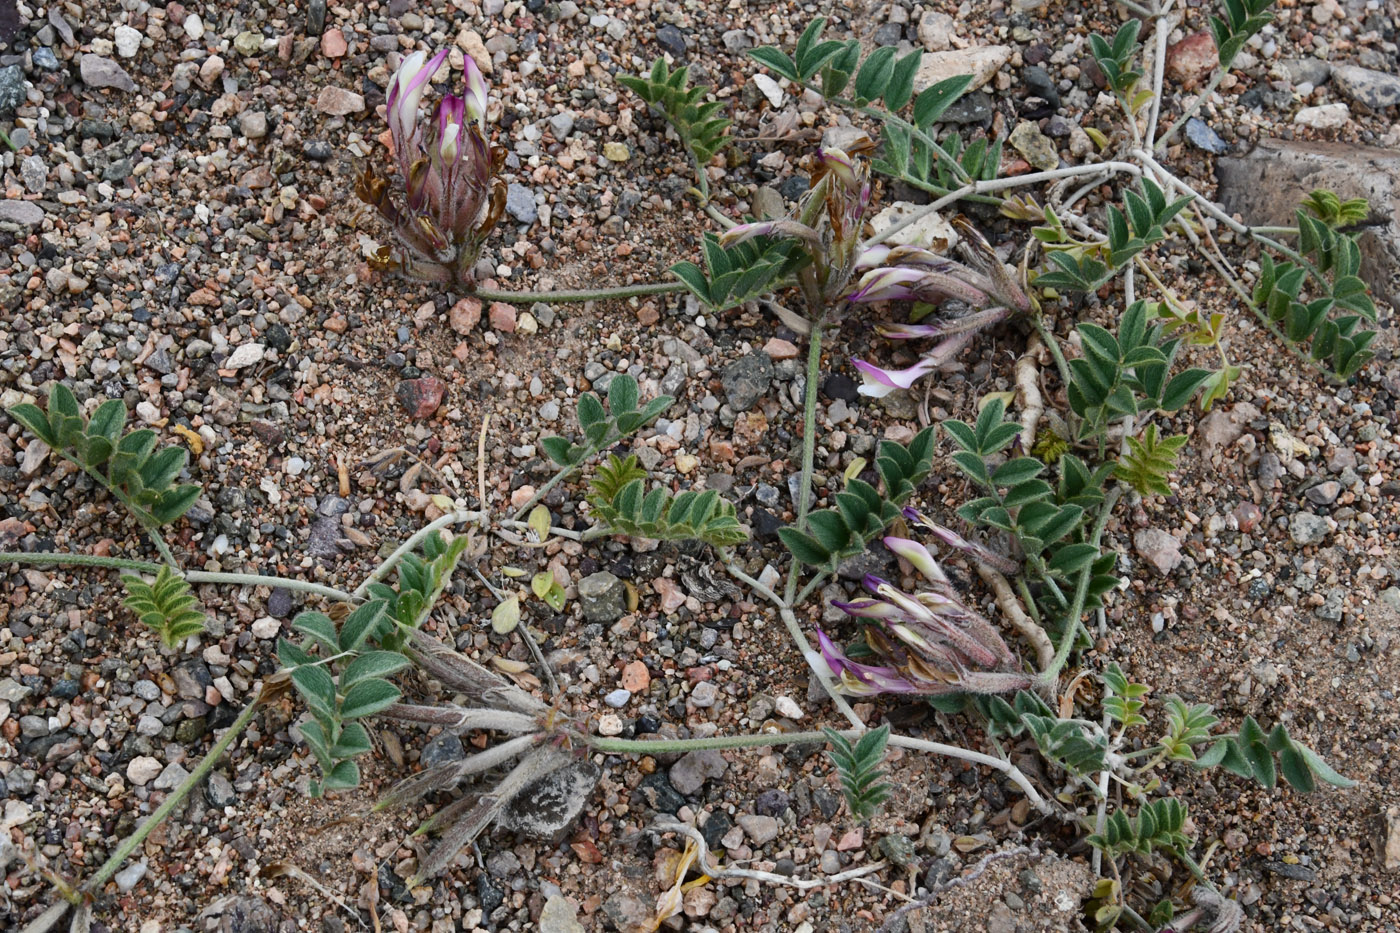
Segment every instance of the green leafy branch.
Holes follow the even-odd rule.
[[[152,584],[135,575],[122,575],[121,581],[127,593],[124,603],[144,624],[156,631],[167,648],[174,649],[189,637],[205,632],[204,616],[197,598],[192,594],[189,584],[167,566],[162,566]]]
[[[1310,344],[1308,351],[1313,360],[1326,361],[1333,374],[1343,379],[1355,374],[1376,355],[1369,347],[1378,334],[1362,327],[1362,322],[1376,323],[1376,308],[1360,275],[1361,255],[1355,236],[1341,232],[1327,220],[1300,209],[1295,213],[1300,240],[1294,261],[1275,261],[1266,251],[1260,254],[1260,276],[1252,294],[1255,310],[1291,344]],[[1338,203],[1335,214],[1339,219],[1343,208]],[[1320,204],[1314,200],[1309,207],[1316,208]]]
[[[1174,798],[1160,798],[1145,802],[1139,807],[1136,817],[1130,818],[1124,809],[1116,810],[1108,816],[1103,833],[1091,834],[1087,840],[1089,844],[1101,850],[1111,859],[1132,853],[1148,856],[1155,850],[1161,848],[1180,854],[1188,851],[1193,841],[1183,832],[1187,816],[1187,808]]]
[[[422,540],[423,558],[406,553],[397,565],[398,589],[377,582],[367,588],[368,597],[384,602],[384,617],[370,636],[374,642],[386,650],[403,651],[411,632],[419,629],[448,585],[453,572],[473,541],[468,535],[459,535],[446,543],[437,531]]]
[[[807,517],[810,534],[789,526],[779,529],[779,537],[796,560],[804,564],[832,571],[844,560],[859,553],[900,515],[900,506],[912,496],[918,485],[931,472],[935,432],[930,426],[914,437],[907,447],[892,441],[881,441],[875,467],[884,488],[883,496],[870,484],[856,477],[848,479],[844,490],[834,496],[836,507],[810,513]]]
[[[1078,440],[1102,439],[1110,422],[1154,411],[1175,412],[1184,407],[1212,374],[1208,370],[1193,368],[1167,379],[1179,340],[1162,340],[1162,324],[1149,324],[1148,302],[1138,300],[1125,311],[1116,336],[1098,325],[1086,322],[1077,325],[1084,355],[1069,362],[1071,380],[1067,392],[1071,409],[1080,420]]]
[[[821,40],[827,19],[817,16],[802,33],[792,56],[772,45],[751,49],[749,55],[775,74],[821,94],[828,101],[850,107],[882,121],[886,152],[873,164],[877,170],[934,193],[947,195],[951,177],[961,186],[973,178],[956,156],[926,132],[967,89],[972,76],[954,76],[915,92],[916,79],[923,52],[917,49],[901,57],[893,46],[879,46],[862,60],[859,40]],[[935,165],[944,166],[943,185],[932,183]],[[897,115],[913,104],[909,121]],[[984,173],[989,167],[985,157],[978,166]],[[851,98],[838,96],[849,89]]]
[[[1276,18],[1269,10],[1275,0],[1223,0],[1224,16],[1210,16],[1210,27],[1218,53],[1218,59],[1222,70],[1228,71],[1247,41]]]
[[[592,493],[587,499],[605,532],[662,540],[699,540],[716,547],[726,547],[746,541],[748,537],[738,520],[735,507],[713,490],[701,492],[690,490],[673,497],[667,490],[659,487],[644,493],[645,471],[640,469],[635,454],[623,459],[611,454],[608,462],[602,465],[592,484]]]
[[[1317,779],[1334,786],[1344,788],[1354,786],[1355,782],[1337,772],[1309,747],[1295,741],[1280,722],[1267,735],[1252,716],[1246,716],[1238,733],[1218,737],[1208,750],[1196,758],[1195,765],[1199,770],[1219,766],[1243,778],[1252,778],[1270,790],[1276,786],[1279,773],[1296,790],[1310,792],[1315,789]]]
[[[880,767],[883,760],[890,732],[888,724],[866,732],[853,744],[837,731],[826,727],[822,731],[833,747],[826,753],[836,768],[846,802],[853,817],[862,822],[871,819],[891,793],[891,787],[885,780],[886,774]]]
[[[560,436],[542,437],[539,442],[541,449],[560,468],[552,478],[518,509],[514,517],[518,520],[542,500],[547,493],[602,450],[648,425],[675,403],[674,396],[660,395],[639,409],[639,391],[637,382],[630,374],[620,373],[614,377],[608,387],[606,410],[598,396],[591,392],[585,393],[578,400],[576,414],[583,436],[582,443],[573,443]]]
[[[84,418],[76,398],[67,386],[55,381],[50,388],[47,414],[34,404],[24,403],[9,408],[7,413],[53,450],[85,471],[123,503],[148,533],[173,522],[191,508],[202,492],[199,484],[174,484],[187,462],[188,452],[180,445],[157,448],[157,433],[147,428],[123,434],[127,416],[125,404],[116,398],[99,404],[90,420]]]
[[[1080,244],[1071,239],[1063,225],[1047,205],[1045,209],[1046,224],[1033,230],[1033,236],[1047,247],[1049,260],[1058,268],[1037,277],[1036,285],[1075,291],[1094,291],[1141,253],[1165,239],[1165,227],[1192,199],[1186,196],[1168,203],[1164,190],[1144,176],[1141,193],[1131,190],[1124,191],[1125,211],[1111,204],[1107,211],[1107,244]]]
[[[323,777],[320,782],[312,782],[311,795],[317,797],[327,790],[345,790],[359,785],[360,773],[355,758],[373,749],[368,732],[361,720],[381,712],[399,700],[402,692],[386,678],[409,664],[408,658],[398,651],[362,650],[366,643],[386,622],[386,601],[377,599],[365,603],[346,616],[338,632],[331,618],[316,612],[303,612],[292,621],[293,629],[308,637],[300,646],[280,638],[277,650],[279,662],[291,671],[291,681],[306,703],[313,719],[301,725],[301,733],[319,764]],[[333,677],[326,668],[335,662],[339,669],[338,677]],[[322,655],[319,659],[310,652],[319,649]]]
[[[1059,458],[1060,478],[1054,486],[1041,477],[1047,466],[1033,456],[1013,457],[998,463],[1003,451],[1015,441],[1021,430],[1019,423],[1005,419],[1004,401],[994,397],[987,401],[973,426],[955,419],[944,422],[943,428],[958,448],[951,456],[957,466],[984,494],[959,506],[958,515],[975,527],[992,528],[1013,536],[1034,575],[1046,583],[1060,610],[1070,605],[1057,583],[1074,579],[1086,571],[1090,574],[1085,606],[1096,607],[1098,599],[1118,582],[1112,572],[1116,559],[1113,553],[1104,554],[1084,536],[1091,511],[1104,504],[1103,486],[1112,468],[1104,466],[1092,472],[1078,458],[1066,453]]]
[[[730,141],[725,132],[732,122],[718,115],[725,108],[722,101],[701,102],[706,94],[703,87],[687,87],[688,65],[669,71],[663,58],[657,58],[649,74],[644,76],[618,76],[618,82],[661,111],[686,147],[694,162],[701,196],[708,200],[708,182],[704,167]]]
[[[670,266],[670,270],[710,311],[721,312],[772,291],[780,281],[790,275],[805,262],[807,254],[796,247],[796,241],[788,238],[758,237],[738,243],[728,248],[721,247],[713,234],[707,233],[703,235],[702,250],[705,268],[686,260]]]
[[[1121,457],[1114,467],[1114,476],[1142,495],[1156,494],[1170,496],[1173,492],[1167,482],[1168,474],[1176,468],[1178,455],[1188,438],[1182,435],[1158,439],[1157,425],[1149,423],[1141,439],[1127,438],[1128,452]]]

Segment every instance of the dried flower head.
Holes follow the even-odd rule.
[[[873,191],[868,163],[864,157],[875,147],[866,137],[846,150],[830,147],[820,148],[810,159],[811,187],[798,206],[794,217],[743,224],[733,227],[720,237],[720,246],[728,247],[758,236],[790,237],[800,240],[812,261],[800,274],[804,289],[810,292],[809,299],[822,304],[840,297],[856,269],[860,240]]]
[[[504,215],[506,187],[497,175],[504,153],[490,145],[486,121],[488,89],[483,76],[469,56],[464,61],[465,91],[460,95],[448,93],[439,103],[432,118],[422,121],[419,106],[432,77],[446,59],[446,49],[429,59],[421,50],[406,57],[392,78],[386,102],[386,115],[406,204],[401,206],[390,193],[390,182],[366,165],[361,170],[354,186],[358,198],[375,209],[391,225],[403,251],[396,257],[387,247],[380,247],[373,263],[381,268],[393,268],[420,279],[468,288],[474,284],[473,267],[485,238]]]
[[[852,362],[866,378],[860,393],[878,398],[898,389],[909,389],[919,378],[951,361],[975,333],[1014,314],[1030,310],[1030,301],[1009,275],[987,241],[960,216],[954,222],[962,237],[966,265],[913,245],[890,246],[882,244],[865,249],[857,259],[854,267],[866,270],[846,297],[853,303],[911,300],[938,305],[951,301],[974,311],[931,323],[879,325],[877,329],[888,338],[901,340],[934,338],[940,341],[912,366],[905,369],[887,369],[859,359]]]
[[[870,573],[863,581],[872,598],[831,602],[834,607],[863,622],[865,644],[884,664],[869,664],[853,660],[822,631],[817,632],[822,655],[845,693],[854,694],[899,693],[930,695],[961,693],[1003,693],[1030,687],[1032,678],[1015,670],[1018,660],[989,621],[962,601],[928,549],[912,539],[890,536],[883,538],[884,546],[915,569],[928,586],[907,594],[892,583]]]

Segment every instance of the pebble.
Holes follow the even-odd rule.
[[[1301,546],[1315,545],[1324,540],[1330,532],[1329,524],[1325,518],[1308,512],[1298,512],[1293,515],[1289,524],[1289,530],[1290,536],[1294,543]]]
[[[117,26],[114,31],[114,44],[118,55],[124,58],[132,58],[138,53],[142,39],[142,33],[128,25],[123,24]]]
[[[85,84],[93,88],[112,88],[127,92],[136,90],[136,84],[128,73],[116,62],[93,53],[86,53],[81,56],[79,64],[80,76]]]
[[[505,188],[505,212],[523,224],[533,224],[539,216],[539,209],[535,205],[535,196],[523,185],[512,183]]]
[[[251,629],[254,636],[261,639],[270,639],[275,637],[281,632],[281,624],[277,619],[270,617],[264,616],[253,622]]]
[[[917,35],[925,50],[933,53],[950,50],[952,38],[955,34],[955,22],[952,16],[947,13],[927,10],[921,14],[917,29]]]
[[[1136,532],[1133,538],[1134,546],[1138,553],[1162,575],[1167,576],[1178,567],[1183,558],[1180,549],[1180,541],[1169,533],[1160,529],[1146,528]]]
[[[233,805],[236,801],[236,794],[232,784],[226,776],[220,772],[216,771],[209,776],[205,792],[206,798],[210,805],[218,809],[222,809]]]
[[[114,882],[121,893],[130,893],[145,876],[148,869],[145,859],[125,867],[117,872],[112,877]]]
[[[619,688],[607,693],[604,697],[604,702],[609,706],[616,709],[624,708],[632,697],[632,692],[623,688]]]
[[[1303,108],[1295,115],[1294,120],[1296,124],[1316,129],[1337,129],[1346,125],[1350,116],[1350,111],[1345,103],[1338,102],[1328,104]]]
[[[626,665],[623,669],[621,677],[621,686],[627,691],[634,694],[644,692],[649,687],[651,679],[649,671],[645,663],[639,660],[634,660]]]
[[[317,110],[328,115],[343,116],[353,113],[363,112],[366,108],[364,97],[351,91],[333,86],[326,86],[321,89],[315,104]]]
[[[1332,480],[1328,480],[1309,488],[1305,494],[1308,499],[1315,504],[1323,506],[1330,505],[1338,498],[1342,488],[1339,482]]]
[[[396,397],[402,409],[414,420],[423,420],[432,416],[442,404],[447,390],[446,383],[435,377],[428,376],[400,382],[396,390]]]
[[[691,751],[683,756],[672,765],[668,773],[669,781],[674,790],[682,795],[689,796],[698,792],[707,780],[723,777],[729,763],[719,751],[712,749]]]
[[[1218,57],[1213,37],[1209,31],[1204,30],[1192,34],[1168,47],[1165,63],[1165,73],[1167,77],[1187,88],[1191,88],[1208,79],[1218,65]]]
[[[1036,123],[1031,121],[1021,121],[1010,134],[1009,141],[1014,148],[1023,155],[1031,165],[1043,171],[1054,170],[1059,164],[1059,156],[1053,141],[1043,134]]]
[[[962,75],[971,75],[973,79],[968,87],[968,91],[975,90],[985,84],[1010,60],[1013,51],[1010,46],[997,45],[944,51],[933,51],[922,56],[914,81],[915,94],[945,79]]]
[[[779,832],[780,825],[777,819],[771,816],[751,814],[737,816],[736,822],[739,827],[743,829],[744,833],[755,846],[761,846],[775,839]]]
[[[1342,94],[1374,111],[1380,111],[1400,104],[1400,76],[1349,64],[1340,64],[1332,67],[1331,74]]]
[[[25,103],[27,96],[25,77],[22,68],[18,65],[10,65],[0,68],[0,114],[8,114]]]
[[[127,779],[136,786],[144,786],[161,774],[163,767],[158,760],[150,756],[139,756],[132,759],[128,764],[126,770]]]
[[[1228,151],[1228,146],[1210,126],[1198,118],[1192,117],[1187,121],[1184,132],[1187,139],[1198,148],[1213,154],[1222,154]]]
[[[267,136],[268,123],[266,114],[260,111],[244,111],[239,118],[239,127],[243,136],[249,139],[259,139]]]
[[[790,697],[784,695],[775,698],[775,709],[778,714],[789,719],[797,720],[803,718],[805,714],[799,705]]]
[[[578,603],[585,620],[591,623],[609,623],[621,618],[626,611],[625,596],[625,589],[620,579],[610,572],[600,571],[584,578],[577,584]]]
[[[665,51],[676,57],[684,56],[687,50],[687,41],[685,35],[677,26],[667,23],[658,28],[656,35],[657,41]]]
[[[712,681],[704,681],[694,686],[689,698],[689,704],[698,708],[708,708],[713,706],[718,698],[718,688]]]
[[[750,352],[725,368],[721,377],[721,383],[731,407],[736,411],[748,411],[767,393],[774,371],[773,363],[765,353]]]
[[[562,141],[568,137],[572,131],[575,123],[575,116],[570,112],[566,111],[551,116],[548,120],[551,131],[556,140]],[[517,187],[511,184],[511,188]],[[507,207],[509,211],[509,200]]]
[[[33,202],[12,199],[0,200],[0,222],[6,222],[29,227],[37,226],[43,223],[45,215],[44,210],[37,204]]]
[[[205,27],[201,18],[198,13],[191,12],[186,15],[182,24],[183,31],[189,39],[197,41],[204,35]]]
[[[784,94],[781,88],[773,78],[763,73],[755,73],[751,79],[754,84],[773,107],[777,108],[782,106]]]
[[[585,927],[578,921],[576,908],[570,901],[561,895],[556,894],[548,897],[540,914],[537,928],[540,933],[585,933]]]
[[[610,141],[603,144],[603,154],[606,159],[615,163],[622,163],[628,161],[631,155],[629,147],[624,143],[614,141]]]
[[[157,790],[172,790],[177,787],[189,776],[189,772],[178,762],[171,762],[165,766],[151,786]]]
[[[451,732],[441,732],[424,746],[420,753],[419,763],[426,769],[462,760],[465,756],[465,749],[459,737]]]

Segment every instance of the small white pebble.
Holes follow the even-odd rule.
[[[262,617],[254,622],[251,627],[254,636],[263,639],[270,639],[275,637],[280,633],[281,626],[279,621],[270,617]]]

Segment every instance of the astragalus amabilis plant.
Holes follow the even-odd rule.
[[[464,57],[464,93],[445,95],[426,124],[420,118],[420,102],[433,76],[447,58],[447,49],[429,59],[421,50],[406,57],[391,80],[385,109],[404,200],[391,193],[391,182],[365,163],[356,178],[355,194],[391,225],[400,247],[399,253],[381,245],[370,261],[376,268],[396,270],[414,278],[468,290],[474,285],[473,269],[484,240],[505,213],[506,185],[497,175],[505,152],[490,145],[486,120],[488,88],[483,76],[470,57]]]
[[[822,630],[817,630],[821,652],[843,692],[852,695],[891,693],[933,696],[956,694],[997,694],[1032,688],[1035,678],[1019,670],[1019,660],[990,621],[960,597],[930,551],[923,544],[905,537],[887,536],[882,539],[886,549],[913,568],[927,585],[910,594],[874,574],[866,574],[863,584],[873,597],[846,602],[833,600],[832,605],[861,622],[865,647],[877,664],[854,660]],[[918,524],[936,528],[916,510],[905,509],[905,516]],[[1006,562],[1005,558],[978,549],[972,559]],[[976,548],[950,532],[943,539]]]

